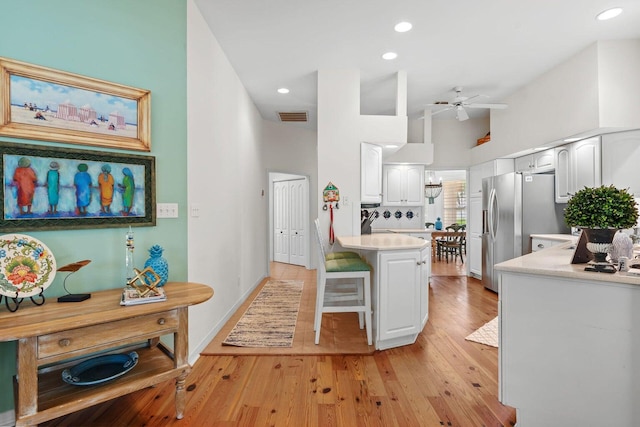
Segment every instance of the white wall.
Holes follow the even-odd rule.
[[[434,147],[434,161],[429,168],[440,169],[465,169],[472,165],[471,158],[471,148],[477,145],[477,139],[484,137],[488,131],[489,127],[489,117],[485,118],[471,119],[461,122],[455,119],[447,120],[432,120],[432,139]]]
[[[267,174],[262,159],[263,152],[261,144],[262,120],[257,110],[193,1],[187,1],[187,39],[188,151],[188,198],[190,206],[199,205],[199,217],[190,217],[188,231],[188,263],[189,281],[205,283],[213,287],[215,295],[208,302],[189,308],[189,320],[190,354],[193,361],[199,351],[207,345],[246,296],[268,274],[267,251],[267,198],[261,194],[267,183]],[[172,159],[158,159],[168,162]]]
[[[587,136],[606,131],[640,128],[640,54],[640,40],[617,40],[594,43],[542,75],[505,100],[510,108],[491,112],[491,142],[471,149],[471,164],[477,164],[536,147],[560,143],[562,139],[577,135]]]
[[[604,41],[598,43],[598,51],[599,61],[598,65],[600,108],[600,127],[640,127],[640,40],[636,40]]]
[[[309,252],[309,261],[312,269],[317,265],[316,240],[313,222],[317,216],[319,199],[317,191],[318,183],[317,175],[318,166],[317,143],[317,133],[313,130],[304,129],[290,123],[279,123],[265,120],[263,126],[263,160],[267,171],[271,173],[273,179],[277,179],[277,173],[305,176],[309,179],[309,203],[308,210],[310,218],[308,226],[310,247]]]
[[[336,235],[358,235],[360,231],[360,142],[359,138],[360,92],[360,74],[358,69],[332,69],[318,71],[318,196],[319,200],[326,185],[331,182],[338,187],[341,196],[340,209],[334,211],[334,229]],[[322,230],[329,229],[329,211],[323,211],[321,203],[317,210]]]

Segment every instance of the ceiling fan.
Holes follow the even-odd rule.
[[[472,103],[471,100],[485,95],[475,95],[470,97],[462,96],[462,87],[459,86],[452,88],[457,94],[452,102],[444,101],[437,102],[433,104],[428,104],[429,107],[437,107],[435,108],[446,107],[432,112],[432,116],[445,111],[455,110],[457,119],[460,121],[468,120],[469,116],[465,109],[468,108],[502,109],[508,108],[508,104],[494,103]]]

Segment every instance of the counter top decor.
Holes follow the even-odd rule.
[[[597,187],[586,187],[574,194],[569,200],[565,209],[565,221],[568,226],[582,228],[587,236],[587,249],[594,254],[594,260],[585,270],[612,273],[616,271],[614,266],[606,260],[607,255],[611,248],[611,244],[617,230],[630,228],[635,226],[638,218],[638,210],[634,197],[625,189],[618,189],[612,185],[608,186]]]

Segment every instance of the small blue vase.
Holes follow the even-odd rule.
[[[440,218],[441,217],[438,217],[435,223],[435,229],[438,230],[442,230],[442,222]]]
[[[169,268],[168,263],[166,259],[162,257],[163,248],[158,245],[153,245],[149,250],[150,257],[145,261],[144,268],[151,267],[155,273],[159,275],[161,280],[157,286],[160,287],[164,286],[168,280]]]

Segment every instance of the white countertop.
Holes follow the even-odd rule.
[[[574,251],[574,245],[568,242],[510,260],[495,265],[496,271],[502,271],[560,277],[585,280],[631,284],[640,286],[640,276],[630,276],[623,272],[609,273],[590,272],[584,271],[586,264],[570,264]]]
[[[571,234],[531,234],[530,237],[532,238],[536,238],[549,240],[564,241],[573,242],[577,242],[579,236],[575,236]]]
[[[432,229],[420,228],[383,228],[381,229],[372,229],[372,233],[430,233],[437,230]]]
[[[420,249],[428,246],[428,241],[402,233],[374,233],[357,236],[337,236],[337,241],[343,248],[365,250],[376,250],[380,251],[399,250]]]

